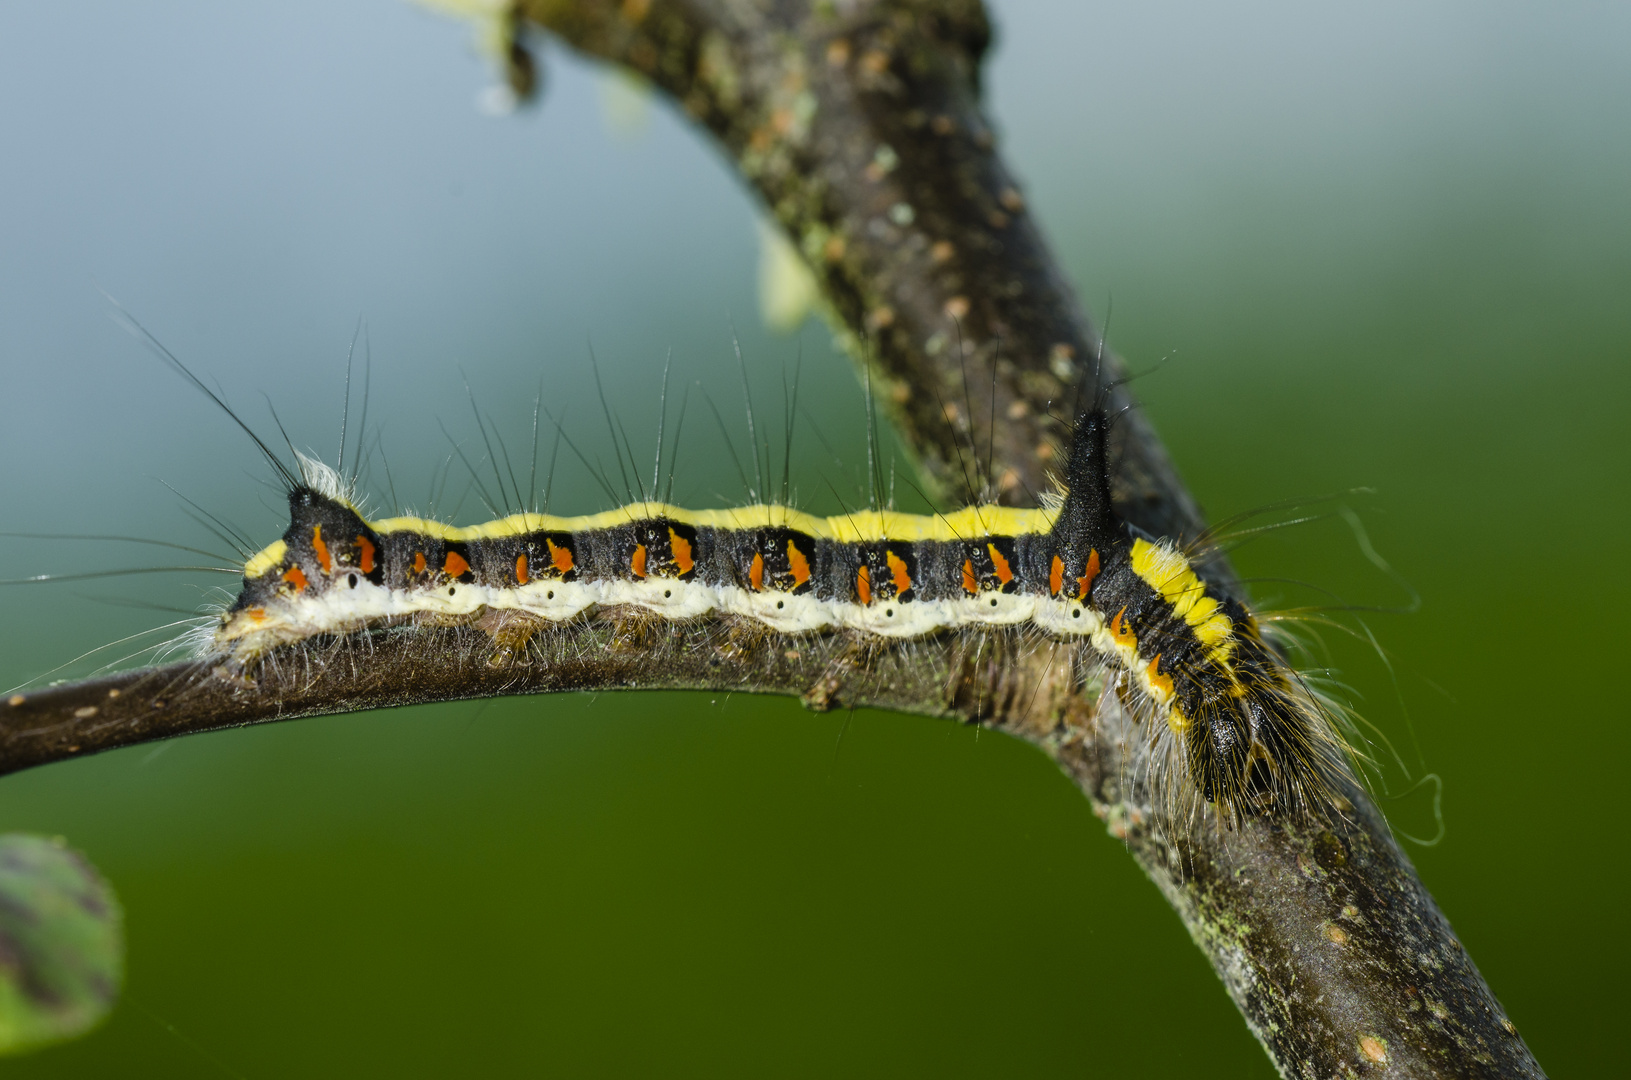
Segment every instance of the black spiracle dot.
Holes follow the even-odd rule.
[[[547,593],[546,599],[554,599],[555,595],[554,591],[550,589]]]
[[[776,604],[777,609],[782,609],[785,605],[784,601],[778,600]]]
[[[355,589],[358,585],[358,578],[355,573],[348,575],[348,579],[349,587]]]
[[[663,594],[665,598],[672,598],[672,591],[665,588],[664,594]]]
[[[1075,608],[1072,613],[1072,617],[1078,619],[1082,616],[1082,612],[1080,608]]]
[[[998,601],[995,597],[990,600],[990,604],[993,608],[998,606]]]
[[[890,608],[885,610],[886,617],[892,617],[894,613],[894,609]]]
[[[456,587],[450,586],[447,593],[451,596],[456,593]]]

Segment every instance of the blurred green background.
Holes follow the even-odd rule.
[[[1553,1075],[1606,1075],[1622,1057],[1610,1033],[1631,1006],[1625,903],[1626,694],[1631,265],[1631,8],[1610,4],[1384,3],[1348,10],[1283,3],[1083,5],[996,2],[989,100],[1032,205],[1096,313],[1113,297],[1112,342],[1147,376],[1136,385],[1193,490],[1216,518],[1290,498],[1348,491],[1377,548],[1423,596],[1419,614],[1363,616],[1391,658],[1335,633],[1324,657],[1411,771],[1443,777],[1444,841],[1409,852],[1514,1021]],[[85,1040],[5,1064],[20,1076],[897,1075],[1271,1076],[1270,1067],[1179,922],[1062,775],[1031,747],[943,722],[876,713],[812,716],[789,700],[670,694],[550,697],[312,720],[140,748],[0,779],[0,828],[66,835],[111,878],[128,911],[128,992],[110,1022]],[[740,417],[730,324],[738,328],[761,410],[778,414],[782,373],[804,357],[795,482],[802,506],[824,512],[858,488],[862,395],[818,322],[778,337],[756,316],[757,209],[714,151],[660,103],[634,104],[599,71],[549,47],[542,105],[512,117],[484,116],[476,102],[492,75],[463,27],[396,1],[222,5],[16,4],[0,7],[0,462],[0,528],[212,540],[162,482],[265,542],[283,529],[278,492],[244,438],[105,317],[104,287],[264,429],[268,396],[295,440],[334,458],[345,349],[361,316],[375,357],[370,415],[401,502],[425,509],[451,433],[474,439],[463,378],[513,446],[527,443],[537,385],[592,455],[612,453],[585,374],[591,342],[628,431],[651,430],[663,358]],[[164,576],[0,591],[0,684],[31,680],[93,647],[192,611],[218,578]],[[1262,537],[1236,554],[1266,603],[1398,606],[1408,599],[1336,520]],[[705,410],[692,400],[676,496],[695,505],[737,502],[742,487]],[[5,540],[5,576],[170,561],[134,545]],[[584,513],[606,504],[581,465],[562,460],[553,508]],[[1431,799],[1421,792],[1383,804],[1403,830],[1432,834]],[[126,656],[137,640],[50,677]]]

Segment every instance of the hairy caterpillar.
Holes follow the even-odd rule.
[[[1118,675],[1119,688],[1147,715],[1149,735],[1186,776],[1183,782],[1230,821],[1252,813],[1314,813],[1330,807],[1328,776],[1346,749],[1327,714],[1268,642],[1248,608],[1200,578],[1187,555],[1173,544],[1138,535],[1116,515],[1110,499],[1105,410],[1097,403],[1076,417],[1062,496],[1052,507],[1029,510],[978,504],[950,514],[919,516],[874,509],[821,519],[775,504],[699,513],[652,501],[576,519],[524,512],[465,529],[410,516],[369,521],[359,512],[338,473],[301,455],[299,476],[285,469],[291,520],[284,536],[246,561],[240,595],[223,613],[209,643],[223,677],[251,679],[258,660],[280,646],[382,625],[472,624],[488,630],[509,654],[541,629],[604,607],[631,607],[676,621],[716,615],[746,619],[779,634],[848,633],[876,639],[908,639],[954,630],[1012,627],[1082,644]]]

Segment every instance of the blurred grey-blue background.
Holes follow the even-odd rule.
[[[1347,10],[1287,3],[1100,5],[993,3],[999,37],[986,84],[1009,160],[1091,309],[1112,307],[1111,340],[1145,376],[1137,387],[1197,496],[1217,518],[1288,499],[1348,491],[1376,547],[1423,596],[1419,614],[1363,616],[1386,652],[1332,633],[1327,662],[1404,761],[1387,772],[1391,792],[1429,771],[1444,778],[1444,841],[1408,850],[1540,1062],[1557,1075],[1603,1075],[1620,1056],[1609,1032],[1631,1005],[1623,812],[1628,773],[1628,410],[1631,388],[1631,8],[1615,4],[1380,3]],[[792,702],[708,694],[515,699],[306,721],[134,749],[0,780],[0,827],[65,835],[109,875],[128,909],[128,994],[109,1024],[83,1041],[8,1064],[16,1076],[567,1075],[1271,1075],[1269,1066],[1178,921],[1053,765],[1027,746],[953,725],[885,714],[811,716]],[[710,146],[663,105],[550,46],[540,106],[500,118],[476,106],[493,75],[466,26],[403,3],[86,3],[0,7],[0,530],[126,534],[220,547],[165,484],[264,543],[283,529],[278,494],[248,441],[107,317],[109,292],[266,432],[268,398],[295,442],[334,459],[346,348],[361,317],[371,345],[370,445],[376,498],[425,508],[454,438],[475,439],[464,382],[513,447],[527,447],[537,388],[591,457],[612,455],[586,366],[592,344],[618,414],[638,445],[654,427],[663,362],[741,417],[733,323],[761,411],[779,415],[783,375],[803,364],[794,478],[802,506],[826,513],[854,492],[864,445],[861,390],[818,321],[783,336],[759,322],[759,211]],[[0,590],[0,683],[84,674],[153,640],[141,639],[45,675],[83,652],[191,613],[226,577],[158,575]],[[1338,520],[1261,537],[1236,555],[1266,603],[1399,606],[1408,600]],[[6,577],[171,561],[133,544],[0,539]],[[694,390],[676,499],[715,506],[743,497],[737,472]],[[552,508],[586,513],[608,502],[580,463],[562,458]],[[1422,791],[1383,803],[1402,830],[1432,834],[1431,799]],[[468,523],[485,515],[454,464],[440,509]]]

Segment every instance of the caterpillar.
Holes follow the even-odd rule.
[[[1111,501],[1106,410],[1097,402],[1076,417],[1060,495],[1038,510],[981,504],[927,517],[875,509],[820,519],[777,504],[698,512],[647,500],[582,518],[523,512],[467,528],[414,517],[365,519],[339,472],[299,454],[299,474],[279,466],[288,488],[289,524],[284,536],[247,559],[237,598],[222,612],[208,644],[223,677],[251,681],[256,663],[279,647],[380,626],[420,623],[477,625],[502,638],[511,652],[542,630],[601,608],[632,608],[672,621],[722,616],[746,620],[777,634],[847,633],[882,641],[1013,627],[1080,644],[1116,675],[1120,691],[1148,717],[1149,739],[1165,744],[1194,794],[1216,807],[1224,823],[1259,814],[1319,814],[1334,805],[1331,780],[1348,750],[1323,704],[1303,685],[1245,604],[1204,580],[1179,545],[1139,534],[1117,515]]]

